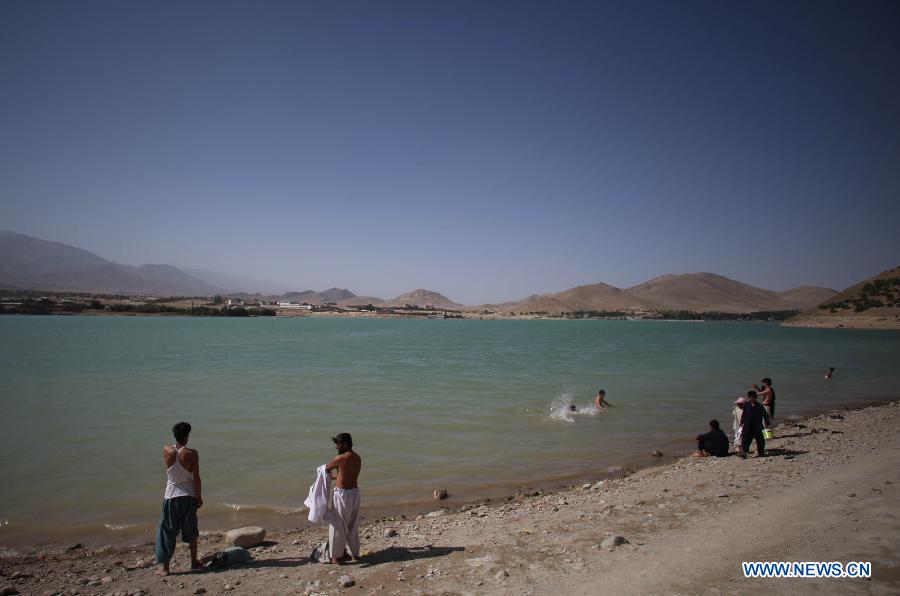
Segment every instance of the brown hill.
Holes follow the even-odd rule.
[[[397,306],[412,305],[422,307],[431,306],[435,308],[451,310],[464,310],[465,306],[455,302],[443,295],[434,291],[423,289],[416,289],[384,302],[385,305],[392,306]]]
[[[738,313],[765,311],[790,310],[791,306],[775,292],[752,286],[713,273],[689,273],[678,275],[665,275],[625,290],[629,294],[654,304],[662,309]]]
[[[553,313],[583,311],[628,311],[653,309],[655,305],[639,297],[629,295],[622,290],[604,283],[597,283],[576,287],[556,294],[534,295],[517,302],[504,304],[500,310],[508,312],[526,313],[531,312],[544,312]]]
[[[353,296],[355,297],[339,301],[337,305],[346,307],[353,306],[363,306],[367,305],[380,306],[384,304],[384,300],[383,299],[371,296]]]
[[[781,299],[793,308],[803,311],[814,307],[824,302],[829,300],[838,293],[836,290],[812,286],[801,286],[777,293]]]
[[[808,310],[783,323],[790,326],[900,329],[900,265],[866,279],[829,298],[826,302]]]

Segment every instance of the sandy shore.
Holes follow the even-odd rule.
[[[263,546],[252,549],[254,562],[216,572],[186,572],[187,547],[180,545],[173,564],[174,574],[163,580],[138,564],[152,558],[153,546],[84,548],[0,560],[0,589],[5,593],[39,594],[276,593],[507,593],[562,594],[631,593],[650,594],[831,592],[835,594],[900,592],[900,519],[897,512],[900,471],[900,401],[884,405],[820,415],[799,423],[778,426],[769,458],[686,459],[640,471],[626,478],[585,484],[552,494],[532,491],[500,501],[465,505],[452,511],[439,509],[417,519],[383,519],[366,524],[362,530],[364,555],[360,562],[338,568],[308,562],[306,556],[326,532],[321,528],[275,531]],[[872,579],[744,579],[741,561],[871,561]],[[226,547],[220,533],[201,537],[201,553]],[[615,547],[600,546],[610,536],[622,536],[627,542]],[[355,585],[343,588],[339,576],[348,575]]]
[[[821,328],[865,329],[874,330],[900,330],[900,315],[895,312],[899,309],[884,309],[892,311],[886,316],[855,316],[851,314],[847,315],[826,315],[803,317],[803,316],[783,322],[782,326],[792,327]]]

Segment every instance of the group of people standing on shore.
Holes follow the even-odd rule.
[[[746,397],[739,397],[734,403],[733,415],[734,447],[739,457],[746,458],[752,443],[756,442],[757,457],[765,457],[765,431],[771,427],[774,421],[776,397],[772,379],[767,377],[761,380],[761,386],[753,384],[753,389],[747,392]],[[710,430],[706,433],[697,436],[698,446],[697,455],[723,457],[728,455],[730,450],[728,437],[721,429],[718,420],[709,421]]]
[[[159,575],[168,575],[170,571],[170,562],[174,554],[179,533],[183,542],[189,545],[192,569],[200,569],[202,564],[197,555],[197,549],[199,533],[197,511],[203,504],[198,451],[187,447],[192,427],[188,422],[179,422],[172,428],[175,444],[163,446],[163,458],[166,469],[166,481],[161,518],[158,526],[155,552]],[[338,453],[329,463],[321,467],[322,473],[335,482],[331,508],[327,520],[329,524],[328,549],[330,563],[341,564],[349,558],[358,559],[360,546],[358,530],[359,522],[360,495],[357,482],[362,466],[361,458],[353,449],[353,441],[350,433],[340,433],[331,439]],[[336,478],[330,475],[336,471]]]

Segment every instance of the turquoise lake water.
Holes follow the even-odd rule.
[[[714,416],[730,432],[731,402],[766,375],[775,379],[778,417],[900,396],[900,332],[783,328],[773,324],[624,321],[502,321],[264,318],[254,319],[0,316],[0,438],[5,456],[0,467],[0,544],[20,544],[87,536],[149,536],[159,513],[165,475],[160,452],[174,423],[185,419],[194,426],[190,445],[200,450],[205,502],[201,522],[205,529],[220,529],[251,521],[296,525],[306,517],[299,511],[317,467],[335,455],[330,436],[350,431],[365,465],[360,481],[365,507],[432,510],[431,490],[446,487],[455,500],[500,493],[548,479],[595,475],[657,448],[686,450]],[[572,402],[588,411],[597,389],[603,387],[613,407],[598,415],[579,415],[569,420],[552,415],[551,406]],[[823,380],[827,366],[837,367],[834,380]]]

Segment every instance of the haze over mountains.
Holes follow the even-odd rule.
[[[172,266],[148,264],[137,267],[111,262],[85,250],[57,242],[47,241],[8,231],[0,231],[0,287],[90,292],[166,295],[187,295],[200,296],[218,294],[222,289],[210,285]]]
[[[334,303],[344,306],[371,304],[378,306],[429,305],[448,310],[465,310],[465,306],[431,290],[418,289],[390,299],[356,295],[347,289],[333,288],[320,292],[310,290],[285,292],[280,284],[256,281],[251,278],[197,269],[181,269],[168,265],[144,265],[137,267],[114,263],[82,249],[61,243],[47,241],[8,231],[0,232],[0,287],[27,289],[155,295],[160,296],[208,296],[226,294],[244,297],[264,297],[311,304]],[[804,286],[780,292],[758,288],[713,273],[691,273],[679,275],[664,275],[624,290],[604,283],[580,286],[557,293],[530,296],[519,301],[473,307],[501,313],[648,310],[686,310],[737,313],[811,308],[837,294],[833,289]]]

